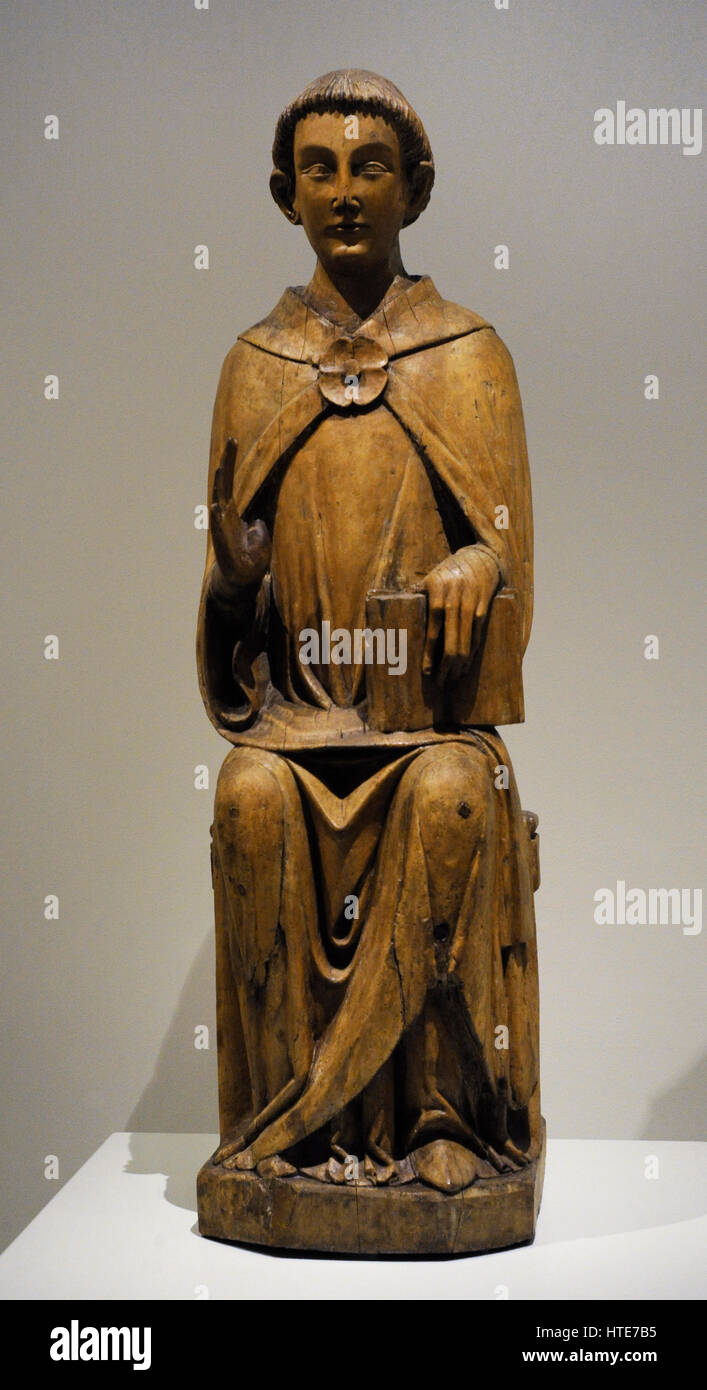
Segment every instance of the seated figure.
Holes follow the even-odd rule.
[[[523,720],[521,665],[532,617],[532,528],[530,486],[520,398],[511,357],[489,322],[440,296],[430,278],[406,273],[398,234],[426,209],[434,178],[433,154],[419,118],[392,82],[350,69],[315,80],[279,117],[271,192],[288,221],[303,228],[318,259],[309,285],[287,289],[269,316],[239,336],[223,365],[214,408],[209,479],[210,530],[196,640],[200,688],[213,725],[232,745],[216,784],[211,850],[216,917],[220,1146],[199,1177],[199,1228],[207,1234],[268,1244],[365,1251],[481,1249],[532,1239],[542,1177],[543,1133],[539,1099],[537,971],[533,895],[538,880],[536,818],[522,811],[508,754],[495,726]]]

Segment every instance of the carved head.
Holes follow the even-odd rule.
[[[290,222],[302,225],[315,252],[325,265],[362,273],[389,256],[401,229],[415,221],[428,203],[434,179],[434,163],[429,142],[419,118],[394,83],[364,70],[342,70],[329,73],[310,84],[280,115],[275,135],[270,186],[274,198]]]

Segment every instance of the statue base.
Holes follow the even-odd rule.
[[[203,1236],[273,1248],[307,1250],[346,1255],[452,1255],[495,1250],[533,1241],[542,1191],[545,1155],[545,1127],[543,1123],[539,1156],[527,1167],[506,1176],[479,1180],[458,1194],[446,1195],[418,1181],[396,1187],[372,1187],[354,1184],[331,1185],[301,1175],[262,1178],[254,1172],[229,1171],[209,1160],[200,1170],[197,1181],[198,1228]]]

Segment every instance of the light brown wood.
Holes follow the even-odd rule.
[[[271,314],[241,335],[224,361],[214,409],[208,491],[211,521],[197,632],[198,680],[210,719],[232,746],[219,775],[212,824],[221,1144],[198,1177],[199,1228],[206,1235],[267,1245],[356,1253],[454,1253],[531,1241],[542,1187],[544,1133],[539,1092],[537,963],[533,894],[539,882],[537,817],[522,810],[509,756],[495,726],[523,720],[522,660],[532,621],[532,511],[521,403],[511,356],[487,320],[440,297],[429,276],[409,277],[402,263],[398,233],[425,209],[435,174],[422,124],[395,87],[375,75],[346,71],[317,80],[279,119],[274,149],[273,195],[290,222],[303,225],[318,260],[309,286],[287,289]]]

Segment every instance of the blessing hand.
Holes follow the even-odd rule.
[[[436,677],[437,682],[441,687],[448,678],[456,679],[470,669],[492,598],[499,584],[500,572],[498,564],[490,550],[480,545],[473,545],[458,550],[435,567],[423,580],[421,587],[428,595],[428,614],[425,646],[423,658],[423,674],[430,676],[433,672],[435,649],[440,632],[444,629],[442,655]]]
[[[233,480],[237,451],[236,441],[229,437],[214,477],[213,498],[210,509],[211,537],[223,588],[236,590],[246,585],[259,584],[271,564],[271,543],[267,528],[263,521],[257,520],[249,525],[241,518],[233,500]]]

